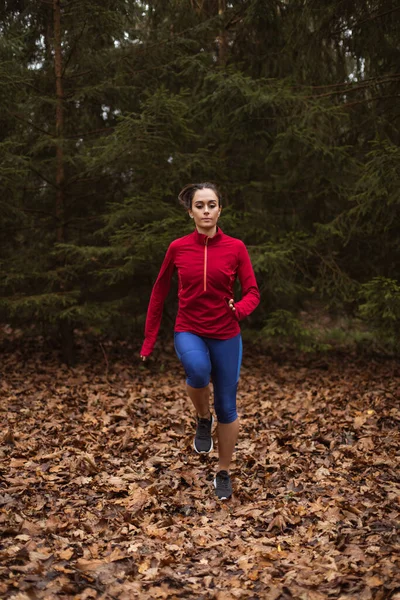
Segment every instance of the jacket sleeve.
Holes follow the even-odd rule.
[[[250,315],[258,305],[260,301],[260,294],[249,255],[246,247],[242,242],[239,255],[238,275],[242,291],[242,296],[241,300],[235,303],[236,312],[236,316],[239,321]]]
[[[148,356],[152,353],[158,334],[162,317],[164,303],[170,288],[171,280],[175,265],[174,256],[174,250],[171,244],[167,251],[156,281],[153,287],[149,303],[145,326],[145,337],[140,354],[143,356]]]

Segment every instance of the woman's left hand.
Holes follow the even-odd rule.
[[[232,311],[235,311],[236,309],[234,305],[234,299],[230,299],[228,304]]]

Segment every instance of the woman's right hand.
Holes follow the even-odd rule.
[[[142,355],[140,355],[140,358],[144,363],[147,359],[147,357]]]

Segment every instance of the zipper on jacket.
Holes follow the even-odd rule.
[[[206,291],[207,287],[207,251],[208,237],[205,238],[204,257],[204,291]]]

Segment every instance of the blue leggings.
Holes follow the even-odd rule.
[[[202,388],[207,386],[212,378],[214,393],[214,407],[219,422],[223,424],[231,423],[237,419],[236,402],[236,395],[242,358],[242,341],[240,333],[233,338],[222,340],[204,337],[187,332],[175,332],[174,337],[176,354],[184,367],[187,378],[186,383],[193,388]]]

